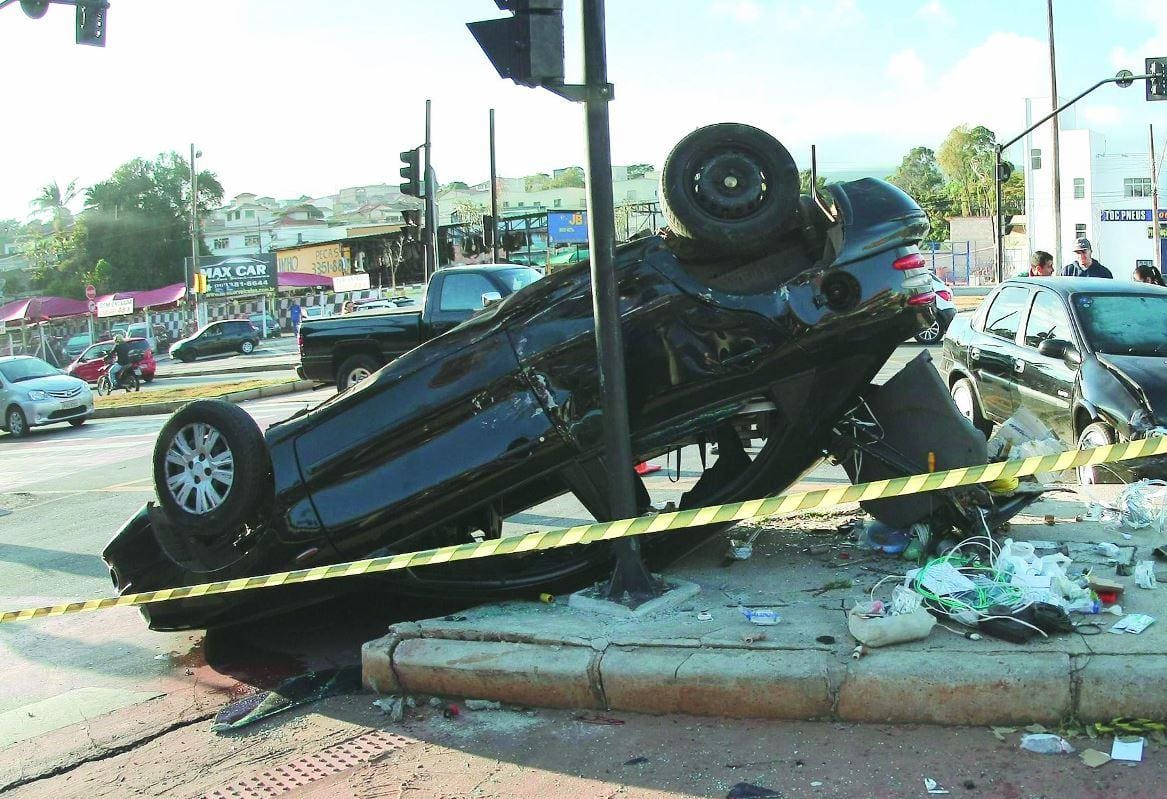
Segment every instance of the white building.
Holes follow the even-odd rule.
[[[1151,170],[1149,152],[1116,152],[1109,149],[1104,135],[1092,130],[1077,128],[1073,108],[1061,114],[1060,146],[1061,178],[1062,253],[1055,253],[1052,175],[1052,130],[1048,123],[1023,140],[1024,150],[1008,153],[1016,165],[1024,169],[1030,250],[1043,250],[1053,253],[1058,268],[1074,260],[1073,246],[1076,238],[1084,236],[1091,241],[1094,258],[1111,270],[1116,278],[1128,279],[1138,263],[1154,263],[1154,242],[1152,232]],[[1027,125],[1044,115],[1049,100],[1039,99],[1026,101]],[[1160,221],[1167,229],[1167,212],[1160,211]],[[1159,244],[1167,261],[1167,238]]]

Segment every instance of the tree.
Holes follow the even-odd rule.
[[[627,169],[628,179],[634,179],[643,177],[649,172],[653,171],[655,167],[651,164],[641,163],[639,164],[633,164],[628,166]]]
[[[467,183],[460,181],[453,181],[442,187],[447,190],[465,190],[469,188]]]
[[[56,180],[44,185],[37,197],[33,199],[32,204],[37,214],[48,214],[55,229],[62,229],[72,223],[72,214],[66,206],[78,196],[77,179],[72,179],[63,189]]]
[[[962,216],[982,216],[991,215],[993,210],[995,187],[994,179],[996,134],[981,125],[971,129],[963,125],[952,130],[943,142],[937,155],[937,162],[949,180],[949,194],[959,203]]]
[[[920,204],[929,217],[930,228],[926,241],[944,241],[948,239],[949,231],[948,215],[951,211],[952,203],[945,190],[945,181],[933,150],[923,146],[917,146],[910,150],[894,173],[888,177],[888,181],[902,189]]]
[[[176,152],[168,152],[150,160],[136,158],[118,167],[110,178],[96,184],[86,192],[86,208],[83,217],[87,229],[85,256],[90,265],[104,258],[109,264],[109,288],[123,291],[154,288],[183,280],[183,259],[190,253],[190,170],[188,162]],[[198,204],[200,217],[222,201],[223,189],[213,172],[203,171],[198,176]],[[210,253],[200,236],[199,249],[202,254]]]
[[[811,183],[811,170],[807,169],[799,172],[800,182],[800,193],[809,195]],[[816,185],[820,196],[828,196],[826,190],[827,182],[823,176],[818,175]]]
[[[583,168],[578,166],[572,166],[560,171],[548,184],[548,188],[555,188],[572,187],[583,188],[585,185],[585,174]]]

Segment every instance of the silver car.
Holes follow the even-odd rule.
[[[0,427],[15,437],[26,435],[31,427],[64,422],[80,427],[92,414],[94,409],[93,393],[84,381],[67,375],[39,358],[27,356],[0,357],[0,408],[4,409]]]

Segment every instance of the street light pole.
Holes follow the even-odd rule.
[[[1060,154],[1060,123],[1056,115],[1052,122],[1052,154],[1053,162],[1052,183],[1055,232],[1054,238],[1055,246],[1055,266],[1060,268],[1062,261],[1062,232]],[[1050,109],[1057,109],[1057,87],[1053,11],[1053,0],[1047,0],[1047,17],[1049,48],[1051,96]]]
[[[1001,208],[1001,165],[1003,151],[1017,142],[1036,129],[1103,85],[1114,83],[1123,88],[1129,87],[1134,81],[1151,79],[1156,76],[1149,74],[1135,75],[1128,70],[1122,70],[1114,77],[1101,80],[1061,105],[1056,107],[1048,114],[1008,141],[997,145],[996,150],[996,167],[994,175],[997,200],[995,211],[997,216],[995,228],[996,244],[996,274],[998,282],[1003,281],[1003,238]]]
[[[190,146],[191,209],[190,213],[191,219],[190,235],[191,245],[191,260],[188,268],[184,270],[185,282],[187,291],[191,291],[192,275],[197,271],[199,250],[198,243],[198,232],[197,195],[198,190],[196,160],[201,155],[201,151],[196,150],[194,142]],[[190,318],[189,303],[186,304],[183,323],[189,326]],[[198,301],[196,295],[195,300],[196,322],[198,315]]]
[[[1163,240],[1161,236],[1161,230],[1159,217],[1160,209],[1159,202],[1158,165],[1156,161],[1156,155],[1153,123],[1149,126],[1150,146],[1150,165],[1152,196],[1152,214],[1153,258],[1156,266],[1162,273],[1163,265]]]
[[[492,107],[489,111],[489,151],[490,173],[491,221],[492,227],[491,235],[492,247],[492,263],[499,263],[499,250],[498,233],[499,229],[498,218],[498,199],[496,165],[495,134],[495,111]]]

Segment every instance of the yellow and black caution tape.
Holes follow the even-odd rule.
[[[785,494],[766,498],[533,533],[293,571],[95,599],[43,607],[0,612],[0,623],[244,591],[399,570],[435,564],[538,551],[681,529],[715,523],[736,522],[783,513],[806,511],[845,504],[922,493],[1089,465],[1167,454],[1167,437],[1156,437],[1124,443],[929,473],[834,488]]]

